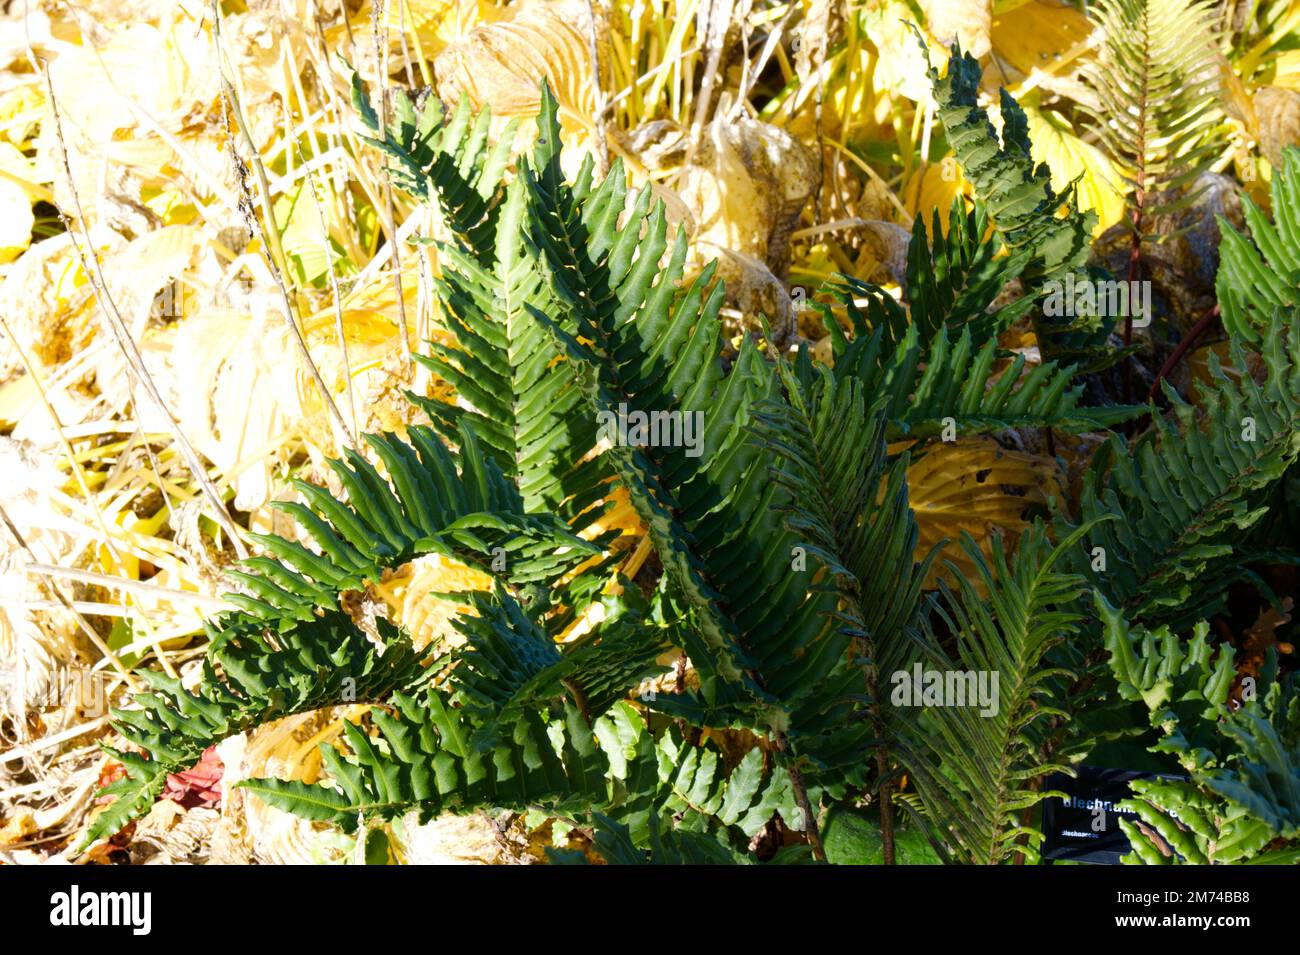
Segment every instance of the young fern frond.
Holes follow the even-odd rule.
[[[982,71],[977,60],[954,46],[945,77],[931,65],[929,73],[939,107],[936,114],[967,177],[986,206],[992,224],[1012,255],[1023,254],[1027,259],[1019,272],[1027,287],[1033,290],[1049,279],[1082,269],[1089,252],[1096,214],[1077,210],[1072,189],[1058,194],[1052,187],[1047,166],[1033,162],[1026,115],[1009,93],[1001,90],[1002,134],[1000,140],[986,112],[977,103]]]
[[[1173,210],[1216,156],[1215,128],[1222,118],[1217,104],[1219,67],[1216,57],[1214,4],[1205,0],[1097,0],[1089,8],[1101,39],[1095,56],[1084,61],[1081,76],[1098,102],[1095,107],[1084,105],[1092,120],[1091,127],[1129,189],[1130,223],[1138,243],[1152,239],[1150,218]]]
[[[1079,598],[1087,586],[1081,577],[1053,569],[1062,556],[1083,534],[1079,529],[1053,547],[1040,523],[1024,533],[1013,558],[1008,559],[1000,546],[994,546],[992,568],[968,535],[962,543],[976,565],[987,597],[981,595],[972,581],[961,577],[959,595],[946,592],[935,606],[936,618],[956,639],[956,653],[950,656],[928,626],[926,651],[913,666],[930,666],[940,673],[961,672],[996,681],[987,709],[967,697],[962,705],[939,705],[899,716],[895,724],[903,735],[899,755],[913,783],[921,811],[912,810],[938,850],[951,861],[998,865],[1020,852],[1033,859],[1042,834],[1026,826],[1024,814],[1046,796],[1031,781],[1051,771],[1070,772],[1067,766],[1046,760],[1040,751],[1049,718],[1062,713],[1051,687],[1062,672],[1046,660],[1053,646],[1078,636],[1084,616]],[[889,702],[903,704],[903,681],[913,681],[913,672],[900,670]]]
[[[1274,171],[1270,186],[1273,221],[1247,196],[1243,194],[1243,212],[1250,237],[1240,234],[1223,218],[1219,217],[1221,263],[1216,278],[1216,292],[1225,329],[1236,339],[1257,345],[1277,313],[1294,314],[1300,310],[1300,149],[1288,146],[1284,151],[1283,167]]]
[[[1025,112],[1005,89],[1000,91],[1000,107],[1003,120],[1000,140],[986,110],[979,105],[978,94],[982,72],[977,60],[954,45],[944,77],[932,66],[928,69],[938,107],[936,113],[954,152],[1004,247],[1018,263],[1018,274],[1029,303],[1037,303],[1050,282],[1063,280],[1069,272],[1087,277],[1085,270],[1096,220],[1096,213],[1079,211],[1074,185],[1059,193],[1053,189],[1047,164],[1034,163]],[[1074,318],[1050,318],[1036,314],[1034,326],[1045,359],[1081,362],[1085,368],[1102,368],[1120,356],[1102,349],[1114,320],[1085,314]],[[929,50],[920,40],[928,62]]]

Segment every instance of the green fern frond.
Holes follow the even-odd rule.
[[[720,842],[708,834],[661,827],[658,816],[652,817],[648,832],[648,846],[642,847],[633,840],[630,827],[599,813],[594,813],[593,847],[607,865],[716,865],[751,864],[753,860]],[[584,854],[576,850],[561,851],[548,849],[548,856],[554,864],[587,864]]]
[[[1210,369],[1216,384],[1197,410],[1164,384],[1173,412],[1170,420],[1158,417],[1130,454],[1121,439],[1112,436],[1109,453],[1095,456],[1080,500],[1080,516],[1086,522],[1108,513],[1121,518],[1097,527],[1071,562],[1113,603],[1135,620],[1187,619],[1208,614],[1233,576],[1233,535],[1256,524],[1265,514],[1262,497],[1300,455],[1300,322],[1293,319],[1288,330],[1278,318],[1261,346],[1269,377],[1262,385],[1245,375],[1239,383],[1229,380],[1212,357]],[[1241,345],[1232,343],[1232,362],[1246,367]]]
[[[1240,699],[1232,699],[1237,674],[1232,646],[1212,647],[1207,623],[1196,623],[1190,639],[1184,641],[1166,625],[1154,630],[1131,626],[1126,616],[1098,593],[1094,599],[1104,630],[1112,670],[1124,696],[1144,703],[1158,740],[1149,749],[1175,757],[1188,778],[1147,780],[1131,783],[1133,797],[1120,805],[1137,813],[1142,825],[1121,820],[1133,851],[1124,862],[1150,864],[1209,863],[1294,864],[1300,861],[1300,699],[1290,678],[1280,680],[1274,654]]]
[[[1084,61],[1081,74],[1097,105],[1083,104],[1099,143],[1109,155],[1130,191],[1131,225],[1146,239],[1150,230],[1149,217],[1169,212],[1188,199],[1187,190],[1210,165],[1218,148],[1214,132],[1222,118],[1218,105],[1218,75],[1214,4],[1206,0],[1096,0],[1088,9],[1101,39],[1094,56]]]
[[[414,811],[422,822],[444,812],[463,813],[489,807],[522,809],[537,808],[556,814],[604,813],[623,823],[638,846],[647,844],[653,819],[671,814],[678,820],[674,828],[693,833],[735,829],[735,841],[753,836],[777,812],[794,817],[793,797],[785,774],[774,774],[764,766],[763,752],[755,747],[728,774],[712,747],[685,744],[671,732],[657,741],[636,711],[624,703],[589,724],[576,705],[567,701],[554,719],[537,710],[524,711],[486,751],[474,746],[477,727],[466,710],[447,706],[439,690],[430,689],[423,696],[395,695],[392,710],[373,710],[374,737],[351,723],[344,725],[348,756],[328,744],[320,748],[330,780],[313,784],[269,779],[249,780],[239,784],[278,808],[352,831],[360,820],[392,819]]]
[[[668,249],[666,213],[646,188],[629,204],[622,168],[618,162],[600,185],[592,185],[589,162],[572,188],[564,187],[557,154],[537,157],[546,165],[523,172],[535,197],[532,238],[547,264],[561,319],[535,313],[562,345],[595,412],[607,421],[625,412],[703,417],[702,445],[694,456],[687,447],[639,447],[616,443],[606,454],[644,522],[671,583],[695,611],[699,645],[691,649],[693,661],[739,689],[734,716],[761,732],[786,730],[794,709],[811,701],[818,686],[844,664],[849,639],[826,624],[831,596],[811,591],[810,571],[791,569],[793,540],[777,516],[786,492],[770,478],[757,446],[747,439],[751,408],[758,399],[775,396],[775,381],[751,341],[745,341],[729,373],[723,375],[720,307],[723,294],[710,266],[679,296],[676,286],[684,271],[687,237],[680,231],[665,267],[659,263]],[[543,94],[542,135],[549,144],[559,141],[554,101],[547,89]],[[735,561],[737,551],[753,555],[753,562]]]
[[[518,485],[527,512],[564,514],[578,530],[598,518],[610,476],[607,462],[591,453],[597,442],[596,420],[585,405],[585,396],[549,334],[533,315],[533,310],[548,311],[549,295],[541,277],[537,258],[525,241],[528,194],[521,179],[510,184],[495,227],[493,250],[480,261],[454,248],[442,247],[443,274],[436,288],[447,326],[458,340],[455,348],[431,344],[431,354],[417,359],[457,390],[456,402],[425,399],[412,394],[407,396],[425,410],[439,431],[452,440],[467,421],[508,476]]]
[[[1270,185],[1274,221],[1270,223],[1266,214],[1247,196],[1243,196],[1243,212],[1250,237],[1238,233],[1228,221],[1220,217],[1220,265],[1216,278],[1216,292],[1224,327],[1233,337],[1245,342],[1258,343],[1278,312],[1291,315],[1300,309],[1300,149],[1286,147],[1282,168],[1275,170]]]
[[[594,813],[593,850],[609,865],[740,865],[755,864],[756,858],[720,842],[709,834],[662,826],[658,816],[652,817],[645,843],[640,845],[633,839],[630,827],[599,813]],[[810,861],[806,847],[793,846],[780,850],[769,864],[797,864]],[[578,850],[547,849],[548,858],[554,864],[588,864],[586,856]]]
[[[431,656],[416,650],[407,635],[382,619],[376,620],[378,644],[340,610],[328,609],[306,621],[288,620],[271,636],[238,612],[224,616],[208,627],[211,643],[203,667],[203,679],[195,691],[185,689],[179,680],[150,670],[139,672],[155,691],[134,696],[138,709],[112,709],[115,730],[130,744],[144,751],[144,755],[105,747],[125,767],[127,776],[102,790],[116,799],[91,823],[80,848],[115,833],[131,820],[146,812],[160,793],[168,775],[191,767],[210,745],[268,721],[330,705],[381,700],[396,690],[414,690],[431,675]]]
[[[467,640],[467,648],[458,654],[452,681],[466,710],[485,722],[476,735],[481,748],[494,741],[497,726],[513,724],[527,709],[535,710],[568,697],[588,721],[600,716],[643,680],[667,671],[654,662],[667,647],[650,625],[634,622],[628,615],[603,623],[589,635],[569,644],[558,645],[539,622],[499,585],[494,595],[471,594],[472,613],[458,617],[454,624]]]
[[[931,64],[929,74],[938,106],[936,114],[965,175],[984,204],[993,227],[1009,254],[1017,259],[1017,270],[1029,303],[1036,303],[1051,282],[1062,281],[1068,272],[1084,276],[1096,219],[1096,213],[1079,211],[1074,185],[1059,194],[1052,186],[1047,164],[1034,163],[1025,112],[1005,89],[1000,90],[1002,129],[1000,138],[978,97],[982,71],[977,60],[954,45],[945,77]],[[1114,320],[1101,317],[1051,318],[1035,315],[1035,330],[1045,358],[1078,361],[1090,368],[1103,367],[1121,357],[1103,348]],[[928,62],[928,48],[917,33]]]
[[[1106,429],[1143,412],[1138,406],[1080,407],[1083,385],[1073,385],[1076,367],[1045,360],[1022,378],[1026,358],[1017,354],[1007,367],[995,372],[995,365],[1003,356],[994,337],[981,340],[974,334],[977,325],[967,322],[958,331],[912,310],[908,316],[885,292],[850,280],[836,290],[855,328],[852,340],[830,322],[836,378],[853,377],[861,381],[869,393],[883,397],[890,439],[933,437],[949,427],[966,436],[1011,428],[1052,427],[1067,433]],[[863,311],[853,294],[864,295],[868,307]],[[923,329],[935,328],[927,340]]]
[[[297,480],[291,482],[308,503],[274,501],[271,506],[290,514],[308,533],[320,552],[275,535],[250,535],[279,561],[256,557],[233,575],[250,593],[231,595],[230,600],[257,620],[306,619],[321,602],[328,603],[344,590],[363,590],[368,582],[378,583],[385,568],[396,567],[424,554],[437,553],[502,576],[517,586],[553,583],[600,551],[597,546],[572,534],[566,524],[550,514],[526,514],[520,493],[491,458],[485,456],[472,429],[460,429],[460,452],[453,454],[430,428],[412,425],[409,444],[390,434],[367,435],[365,439],[388,469],[388,480],[359,453],[348,449],[345,460],[327,461],[347,493],[347,503],[338,501],[324,489]]]
[[[419,697],[396,693],[389,702],[395,713],[377,709],[370,714],[377,734],[374,738],[350,722],[343,727],[351,757],[326,744],[320,748],[332,784],[267,779],[247,780],[239,784],[273,806],[311,820],[330,822],[351,833],[362,819],[393,819],[415,810],[421,823],[445,812],[465,812],[487,807],[541,807],[555,812],[580,811],[609,802],[606,765],[591,729],[571,703],[566,706],[564,719],[553,724],[560,743],[553,742],[549,725],[536,711],[525,712],[491,749],[482,753],[471,744],[476,726],[462,711],[447,707],[435,689]]]
[[[903,297],[906,309],[881,288],[844,275],[830,289],[847,311],[860,337],[859,325],[869,333],[884,331],[883,348],[895,352],[913,327],[919,341],[927,346],[939,331],[946,328],[953,334],[969,326],[975,342],[981,345],[1028,314],[1035,304],[1032,296],[1024,296],[997,306],[993,305],[1007,285],[1018,278],[1031,258],[1031,249],[1022,249],[1003,256],[999,242],[989,237],[990,223],[985,204],[977,200],[968,211],[965,198],[958,196],[949,209],[947,235],[942,228],[939,210],[935,209],[928,229],[923,216],[915,219],[907,253]],[[815,302],[832,334],[840,329],[829,305]]]
[[[356,451],[348,451],[346,461],[329,461],[349,497],[346,504],[307,482],[293,482],[308,503],[274,502],[307,531],[318,550],[275,535],[252,535],[269,555],[250,558],[231,576],[246,592],[226,595],[237,608],[204,625],[211,638],[202,682],[195,693],[153,672],[145,675],[160,693],[136,695],[142,709],[114,711],[114,726],[125,739],[148,754],[141,765],[126,761],[130,783],[108,792],[120,798],[90,829],[90,839],[100,838],[147,808],[168,774],[190,767],[210,744],[269,720],[337,703],[383,699],[388,693],[415,685],[423,671],[407,637],[380,620],[383,654],[340,607],[341,594],[381,580],[383,571],[427,553],[439,553],[496,574],[532,594],[549,592],[546,584],[563,576],[599,549],[569,533],[567,525],[550,515],[524,515],[522,499],[492,460],[483,456],[471,430],[462,430],[460,453],[452,454],[429,428],[411,427],[409,444],[391,435],[368,435],[367,440],[388,469],[388,479]]]
[[[1079,636],[1084,618],[1078,599],[1086,585],[1081,577],[1052,569],[1083,532],[1077,531],[1052,548],[1040,523],[1022,535],[1014,557],[1008,561],[999,543],[994,546],[992,568],[969,535],[962,540],[965,551],[977,567],[985,597],[970,579],[959,577],[959,595],[947,593],[935,607],[936,621],[956,637],[956,654],[949,656],[928,624],[926,653],[913,664],[941,674],[956,672],[987,680],[993,704],[984,708],[977,701],[943,699],[936,705],[897,714],[896,725],[905,736],[898,751],[924,812],[914,813],[942,854],[954,861],[998,865],[1020,852],[1033,859],[1042,834],[1025,825],[1024,815],[1046,796],[1030,782],[1051,771],[1070,772],[1067,766],[1043,758],[1041,746],[1049,718],[1063,715],[1051,681],[1064,674],[1046,660],[1051,647]],[[914,672],[904,669],[892,674],[891,705],[905,704],[904,684],[914,680]]]
[[[985,110],[977,104],[982,71],[977,60],[954,46],[945,77],[931,65],[929,73],[938,105],[937,115],[967,179],[971,181],[995,228],[1011,254],[1028,256],[1020,271],[1026,285],[1032,290],[1051,278],[1082,269],[1089,253],[1095,213],[1077,211],[1072,189],[1060,194],[1052,188],[1047,165],[1033,162],[1026,116],[1008,92],[1001,90],[1002,134],[1000,140]]]
[[[351,82],[352,105],[368,134],[361,138],[386,156],[394,186],[440,209],[451,230],[471,253],[479,256],[491,248],[494,225],[494,199],[508,163],[518,121],[513,119],[503,130],[495,147],[489,144],[490,111],[485,108],[475,115],[464,97],[449,118],[442,103],[430,92],[418,108],[404,89],[393,89],[388,124],[382,124],[379,114],[370,103],[359,75],[345,63]]]

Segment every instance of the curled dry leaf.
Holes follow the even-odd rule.
[[[215,746],[209,746],[203,753],[196,765],[187,770],[171,774],[167,777],[161,798],[176,803],[184,808],[209,807],[217,805],[222,797],[222,780],[224,768]]]
[[[1261,151],[1273,167],[1280,168],[1282,163],[1281,155],[1284,147],[1300,145],[1300,91],[1274,86],[1265,86],[1255,92],[1253,99],[1254,112],[1258,126],[1258,135]]]

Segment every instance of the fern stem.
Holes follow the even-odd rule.
[[[882,843],[882,858],[885,865],[895,865],[894,813],[893,815],[892,796],[893,786],[889,781],[882,781],[879,790],[880,812]],[[884,745],[877,748],[876,758],[878,778],[884,780],[888,771],[888,764]]]
[[[1148,119],[1150,72],[1150,34],[1149,11],[1144,4],[1141,17],[1141,38],[1143,58],[1142,82],[1140,98],[1137,104],[1137,141],[1134,158],[1135,168],[1131,242],[1127,276],[1128,286],[1130,290],[1141,274],[1142,232],[1146,191],[1146,127]],[[1130,355],[1124,364],[1123,381],[1125,403],[1132,403],[1132,367],[1133,359]],[[1131,344],[1132,332],[1132,314],[1125,316],[1123,342],[1126,348]]]
[[[805,830],[815,860],[824,863],[828,861],[822,843],[817,819],[808,796],[806,786],[796,761],[790,753],[788,740],[784,733],[778,732],[773,734],[772,741],[776,750],[783,756],[797,803],[804,818]]]
[[[1171,373],[1186,352],[1191,349],[1219,315],[1221,310],[1216,302],[1195,324],[1182,339],[1157,373],[1147,397],[1148,401],[1152,400],[1158,392],[1161,380]]]

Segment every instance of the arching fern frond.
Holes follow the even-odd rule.
[[[1040,747],[1050,717],[1061,713],[1051,682],[1063,674],[1046,660],[1051,647],[1078,636],[1084,616],[1078,599],[1086,587],[1081,577],[1054,569],[1064,552],[1083,535],[1079,529],[1053,547],[1040,523],[1023,534],[1014,557],[1007,559],[999,543],[994,546],[991,568],[972,538],[964,537],[963,546],[978,569],[985,597],[968,578],[959,577],[960,594],[947,593],[935,606],[936,620],[957,639],[955,653],[949,656],[931,630],[925,655],[913,664],[914,670],[933,673],[915,686],[914,671],[901,670],[892,675],[891,706],[915,706],[935,676],[939,682],[938,698],[922,709],[899,715],[896,725],[907,734],[899,751],[924,812],[913,813],[930,834],[933,845],[952,861],[998,865],[1020,852],[1033,859],[1042,834],[1026,826],[1022,815],[1046,796],[1029,782],[1051,771],[1070,772],[1067,766],[1043,758]],[[965,681],[962,700],[943,695],[954,674]],[[985,697],[971,697],[980,684],[988,691]]]
[[[151,805],[169,773],[190,767],[210,744],[269,720],[337,703],[383,699],[388,693],[415,685],[422,671],[408,637],[379,620],[381,644],[377,647],[341,608],[341,594],[380,581],[383,571],[424,554],[439,553],[491,573],[535,595],[549,592],[545,584],[566,574],[597,550],[551,515],[525,515],[521,497],[492,460],[483,456],[471,431],[463,430],[459,454],[450,452],[429,428],[411,427],[409,444],[391,435],[366,436],[389,471],[389,480],[355,450],[330,465],[349,495],[347,503],[306,482],[294,482],[308,503],[275,502],[306,530],[318,549],[275,535],[253,535],[268,554],[251,558],[230,575],[246,590],[226,597],[236,608],[205,625],[211,639],[202,682],[195,693],[154,673],[146,676],[160,692],[136,696],[143,709],[114,711],[115,729],[147,755],[123,760],[129,775],[107,791],[119,798],[90,827],[90,841],[112,833]]]
[[[380,618],[376,623],[380,643],[376,643],[343,612],[333,608],[305,621],[289,620],[272,635],[264,635],[237,611],[208,626],[211,643],[203,667],[203,680],[194,692],[183,688],[179,680],[151,671],[140,671],[155,691],[134,696],[138,709],[112,709],[116,731],[144,755],[106,747],[126,768],[126,775],[102,791],[117,798],[89,826],[81,847],[113,834],[148,810],[160,793],[168,775],[189,768],[214,743],[268,721],[330,705],[381,700],[396,690],[413,690],[428,678],[430,657],[414,648],[408,636]]]
[[[1114,604],[1134,620],[1152,622],[1175,618],[1186,622],[1211,611],[1232,577],[1234,532],[1251,527],[1265,514],[1261,498],[1300,454],[1300,322],[1293,318],[1286,329],[1280,318],[1268,331],[1262,347],[1269,378],[1261,385],[1248,376],[1231,382],[1211,358],[1211,374],[1216,382],[1202,402],[1200,415],[1165,383],[1165,393],[1174,408],[1170,419],[1158,418],[1130,454],[1121,439],[1112,436],[1109,453],[1095,456],[1081,496],[1080,515],[1085,523],[1109,513],[1120,518],[1097,527],[1071,562]],[[1232,343],[1233,363],[1246,367],[1240,344]]]
[[[1258,344],[1277,313],[1293,314],[1300,309],[1300,149],[1286,147],[1282,168],[1274,170],[1270,186],[1274,222],[1247,196],[1243,195],[1243,212],[1250,236],[1239,234],[1227,220],[1219,218],[1221,263],[1216,277],[1216,293],[1225,329],[1235,338],[1245,342]]]
[[[1120,805],[1136,813],[1141,824],[1120,820],[1133,851],[1124,862],[1150,864],[1294,864],[1300,860],[1300,700],[1291,677],[1280,678],[1274,654],[1247,692],[1245,683],[1235,692],[1234,648],[1230,646],[1212,647],[1206,622],[1196,624],[1189,640],[1182,639],[1167,626],[1154,630],[1131,628],[1123,613],[1098,594],[1095,599],[1120,694],[1144,704],[1158,740],[1149,749],[1174,756],[1187,778],[1133,781],[1133,797]]]

